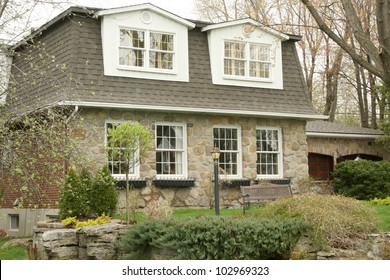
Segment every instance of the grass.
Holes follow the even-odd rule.
[[[380,230],[384,232],[390,232],[390,205],[372,205],[372,206],[376,212],[378,217]]]
[[[23,260],[27,259],[27,252],[25,247],[16,246],[14,247],[9,247],[5,249],[0,249],[0,260]],[[4,237],[0,238],[0,248],[10,239],[8,238],[2,238]]]

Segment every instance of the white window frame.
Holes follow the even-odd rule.
[[[232,179],[241,179],[242,177],[242,141],[241,126],[235,125],[217,125],[213,126],[213,146],[217,146],[220,150],[221,154],[219,160],[219,167],[222,168],[221,165],[221,157],[223,153],[236,153],[237,155],[237,174],[224,174],[220,172],[219,176],[222,180],[223,178]],[[216,143],[217,139],[215,139],[214,134],[214,129],[236,129],[237,131],[237,151],[233,150],[221,150],[220,145]]]
[[[187,179],[188,177],[188,165],[187,161],[188,155],[187,156],[188,151],[187,142],[187,126],[185,123],[167,122],[157,122],[159,123],[155,123],[155,137],[156,159],[156,178],[159,179]],[[160,152],[165,152],[169,151],[180,152],[182,153],[182,174],[157,174],[158,171],[157,166],[158,162],[157,161],[157,153]],[[174,127],[172,126],[182,127],[183,131],[183,140],[182,147],[181,149],[175,148],[177,149],[171,149],[159,148],[158,145],[158,134],[157,136],[159,126],[165,126]]]
[[[177,46],[177,37],[175,33],[153,30],[142,29],[125,26],[119,26],[117,33],[117,68],[122,70],[126,70],[146,72],[152,72],[168,74],[177,74],[177,63],[176,61],[178,44]],[[172,69],[150,67],[149,62],[150,64],[150,52],[155,52],[157,51],[150,48],[150,39],[151,33],[160,34],[164,34],[173,36],[173,51],[164,51],[162,50],[156,52],[167,53],[172,54],[173,58],[172,59]],[[144,32],[144,48],[130,47],[120,46],[120,34],[122,29],[141,32]],[[136,66],[120,64],[119,62],[120,58],[120,48],[126,48],[139,50],[144,52],[144,66]]]
[[[110,161],[112,167],[113,165],[112,163],[113,161],[109,159],[108,155],[108,151],[106,151],[106,158],[108,166],[113,177],[117,180],[125,180],[126,178],[126,174],[124,173],[113,173],[113,168],[111,167],[110,169]],[[106,120],[105,123],[105,146],[107,149],[108,145],[108,124],[120,125],[122,123],[126,121],[122,120],[119,120],[121,121],[115,120]],[[140,163],[138,159],[138,163],[133,167],[134,169],[134,173],[129,173],[129,179],[139,179],[140,177]]]
[[[279,127],[258,126],[257,128],[256,126],[256,168],[257,178],[260,179],[278,179],[283,178],[283,148],[282,129]],[[273,130],[278,132],[278,137],[277,141],[278,147],[278,151],[272,152],[274,151],[264,151],[264,152],[259,150],[258,147],[257,143],[259,140],[257,136],[258,131],[262,131],[260,130]],[[277,170],[278,174],[260,174],[257,172],[259,163],[257,159],[258,155],[262,153],[267,154],[277,154],[278,166]]]
[[[239,40],[229,39],[223,39],[222,49],[222,69],[223,79],[249,80],[250,81],[273,82],[274,68],[275,59],[272,53],[272,44],[261,43],[257,42]],[[237,58],[225,57],[225,42],[244,44],[244,58],[241,59]],[[252,60],[250,57],[250,49],[251,45],[253,45],[269,47],[270,53],[269,51],[269,55],[270,61]],[[244,61],[244,75],[225,74],[225,60],[231,60]],[[265,63],[269,64],[269,78],[263,77],[256,77],[250,75],[250,66],[251,62],[255,62]]]

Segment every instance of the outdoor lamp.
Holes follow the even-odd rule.
[[[218,216],[219,216],[219,181],[218,183],[219,175],[219,169],[218,162],[220,155],[220,149],[219,151],[218,147],[214,147],[214,148],[211,153],[214,163],[214,187],[215,207],[215,215]]]

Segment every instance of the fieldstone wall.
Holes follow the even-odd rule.
[[[120,239],[126,232],[127,226],[113,222],[109,224],[92,226],[76,229],[64,229],[62,224],[48,221],[40,223],[34,230],[33,245],[35,254],[34,259],[47,260],[114,260],[123,258],[119,248]],[[302,235],[300,239],[294,248],[291,257],[293,259],[334,260],[378,260],[390,258],[390,233],[370,234],[367,237],[354,240],[354,247],[349,249],[333,248],[329,248],[325,251],[311,242],[308,236]],[[155,250],[151,253],[150,258],[162,260],[174,257],[170,252],[159,250]]]
[[[256,180],[256,127],[278,127],[282,128],[283,144],[283,178],[291,178],[293,193],[299,193],[297,181],[308,176],[307,147],[305,131],[305,121],[246,117],[231,117],[201,114],[169,113],[148,112],[131,110],[82,109],[81,114],[84,119],[84,127],[74,130],[73,135],[78,138],[83,149],[90,152],[94,163],[98,168],[106,163],[105,145],[105,121],[138,121],[154,133],[156,122],[187,123],[187,147],[188,177],[195,179],[195,185],[191,187],[156,188],[152,181],[156,178],[156,157],[154,149],[142,160],[140,170],[140,177],[146,181],[146,188],[133,190],[135,199],[140,207],[145,207],[150,200],[162,197],[169,200],[172,206],[193,206],[206,207],[213,204],[213,163],[210,153],[213,147],[213,126],[218,125],[241,126],[242,162],[242,179]],[[239,187],[221,189],[221,206],[237,205],[239,196]],[[123,192],[120,192],[120,208],[124,207]]]
[[[310,153],[315,153],[332,156],[335,164],[338,157],[347,155],[356,154],[364,154],[373,155],[381,157],[385,160],[390,160],[390,155],[388,152],[384,151],[383,146],[375,143],[375,140],[369,139],[362,139],[340,138],[332,138],[312,137],[308,137],[307,141]]]
[[[125,233],[127,226],[120,224],[116,220],[109,224],[70,229],[64,228],[63,224],[56,222],[44,221],[39,223],[37,227],[34,228],[33,245],[35,252],[35,259],[48,260],[114,260],[119,258],[119,243],[121,236]]]

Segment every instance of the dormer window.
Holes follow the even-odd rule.
[[[224,41],[224,75],[243,77],[266,79],[270,79],[271,59],[271,48],[269,45],[244,42],[228,41]]]
[[[150,70],[155,69],[174,70],[174,58],[175,52],[174,39],[174,35],[172,34],[153,32],[145,30],[137,30],[121,28],[120,31],[119,58],[119,66],[125,66],[136,67],[142,69]]]

